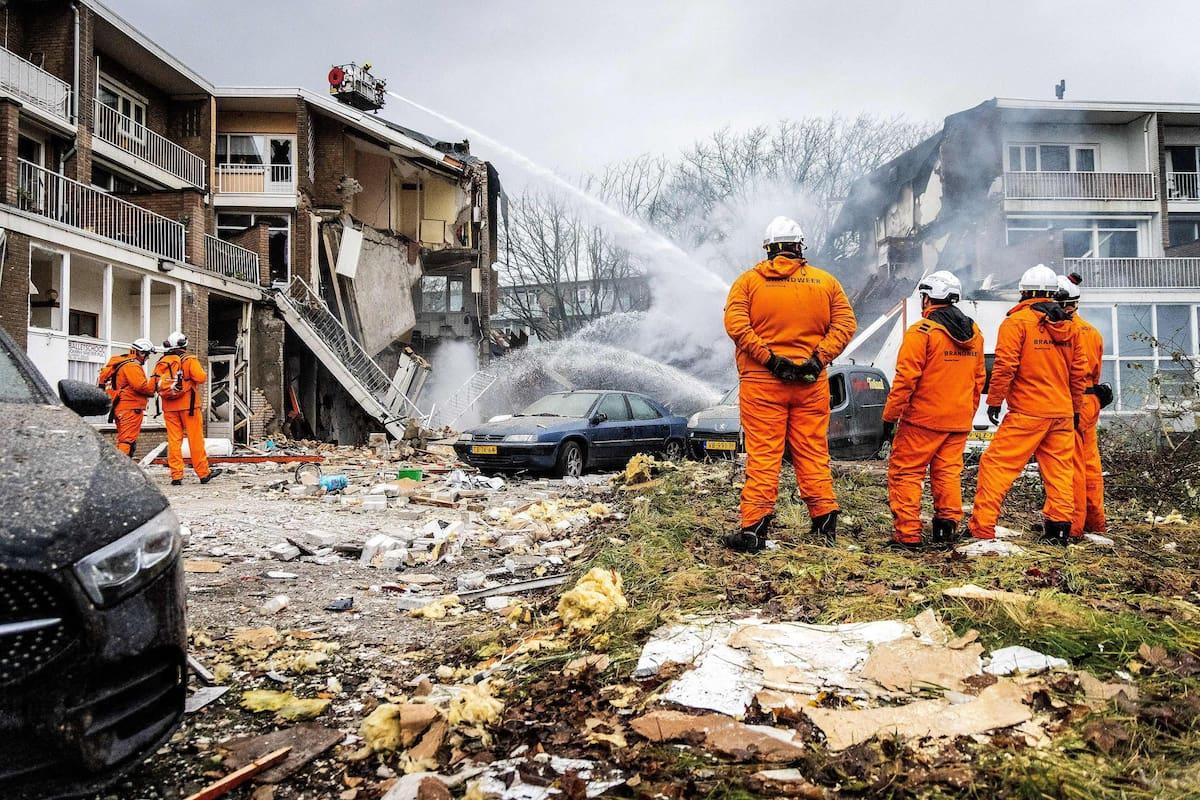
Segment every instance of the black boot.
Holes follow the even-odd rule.
[[[205,484],[209,483],[212,479],[218,476],[223,473],[223,469],[217,468],[219,469],[212,469],[209,474],[199,480],[201,484]]]
[[[181,486],[183,482],[182,479],[172,479],[171,481],[171,485],[174,486]]]
[[[837,520],[839,512],[835,510],[826,514],[820,515],[812,518],[812,526],[810,531],[810,535],[819,536],[824,539],[825,543],[830,546],[834,545],[836,541],[836,534]]]
[[[770,525],[773,519],[773,515],[767,515],[753,525],[725,535],[721,541],[725,546],[738,552],[753,553],[759,552],[766,547],[767,535]]]
[[[931,543],[936,547],[950,547],[959,539],[957,521],[953,520],[934,518],[932,521],[932,526]]]
[[[1070,544],[1070,533],[1071,523],[1048,520],[1045,520],[1044,525],[1043,540],[1049,543],[1064,546]]]

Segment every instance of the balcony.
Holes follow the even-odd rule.
[[[205,259],[205,268],[209,271],[230,278],[258,285],[260,280],[259,269],[259,257],[257,253],[207,234],[204,239]]]
[[[26,104],[39,109],[68,124],[73,122],[71,96],[72,92],[69,84],[5,48],[0,47],[0,90],[17,98]]]
[[[97,100],[95,104],[94,133],[96,137],[194,187],[204,190],[206,183],[207,165],[205,160]]]
[[[31,162],[20,160],[17,207],[24,211],[93,233],[126,246],[137,248],[180,263],[185,260],[185,230],[182,224],[94,188],[49,171]]]
[[[1166,187],[1167,196],[1169,200],[1178,200],[1193,201],[1200,200],[1200,173],[1190,172],[1171,172],[1167,174]]]
[[[294,195],[295,189],[293,164],[217,164],[217,192],[227,194],[279,194]]]
[[[1035,200],[1154,200],[1156,196],[1155,176],[1150,173],[1102,172],[1004,172],[1005,198],[1010,199]]]
[[[1159,288],[1200,289],[1200,258],[1065,258],[1064,271],[1077,272],[1084,276],[1084,287],[1105,288],[1154,289]]]

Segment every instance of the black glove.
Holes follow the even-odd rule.
[[[896,423],[891,421],[884,420],[882,432],[883,434],[883,441],[890,444],[893,440],[895,431]]]
[[[766,364],[769,371],[776,377],[785,382],[795,382],[801,379],[800,371],[801,367],[793,362],[788,358],[776,355],[772,352]]]
[[[1099,402],[1101,409],[1105,408],[1112,404],[1114,400],[1114,393],[1111,385],[1107,383],[1101,383],[1094,386],[1094,392]]]
[[[812,383],[818,379],[824,366],[815,351],[809,358],[798,367],[799,378],[805,382]]]
[[[1073,416],[1073,423],[1074,429],[1078,431],[1080,428],[1080,414],[1076,412]]]
[[[987,416],[993,425],[1000,425],[1000,418],[1001,406],[997,405],[995,406],[988,406],[987,411]]]

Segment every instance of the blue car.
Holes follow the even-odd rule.
[[[545,395],[514,416],[494,420],[462,433],[454,448],[460,459],[484,471],[550,470],[562,476],[580,476],[587,468],[624,465],[635,453],[649,453],[677,460],[684,455],[687,435],[686,418],[672,414],[658,402],[637,393],[601,390],[578,390]]]

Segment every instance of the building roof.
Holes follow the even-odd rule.
[[[123,60],[127,60],[153,83],[175,94],[186,94],[195,93],[212,94],[214,88],[212,84],[148,37],[122,17],[98,0],[82,0],[82,4],[92,10],[99,19],[95,33],[97,43],[115,52],[120,53]]]

